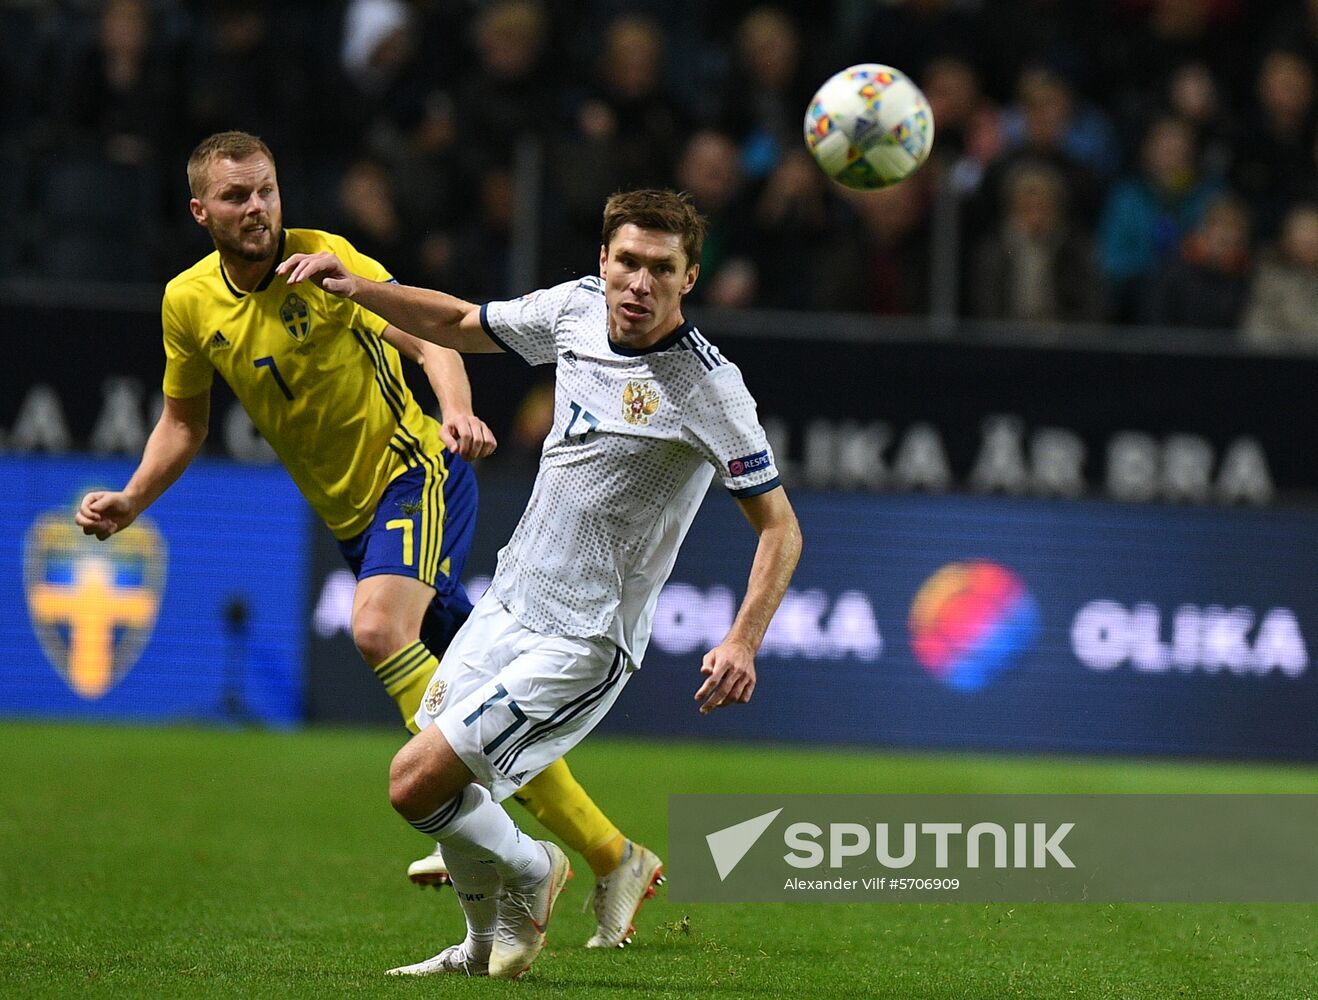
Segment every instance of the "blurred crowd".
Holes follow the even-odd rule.
[[[618,188],[659,183],[687,189],[711,222],[696,299],[717,306],[841,310],[917,316],[929,313],[935,256],[953,255],[958,315],[978,319],[1184,326],[1218,330],[1262,343],[1318,343],[1318,0],[810,0],[771,4],[686,0],[345,0],[322,3],[243,0],[0,0],[0,274],[85,280],[163,281],[208,248],[186,212],[185,157],[206,133],[236,127],[260,134],[277,154],[288,224],[336,229],[404,279],[479,300],[509,294],[519,229],[533,218],[537,283],[552,283],[593,267],[603,198]],[[831,72],[863,60],[893,64],[917,80],[933,105],[937,136],[931,162],[911,179],[881,193],[851,194],[824,178],[805,153],[800,124],[810,94]]]

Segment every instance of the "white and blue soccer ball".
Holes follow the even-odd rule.
[[[934,139],[934,123],[929,103],[919,88],[903,72],[883,64],[856,64],[833,75],[820,88],[807,106],[803,132],[810,152],[826,174],[849,189],[874,190],[895,184],[914,173],[928,158]]]

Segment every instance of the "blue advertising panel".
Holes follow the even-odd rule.
[[[84,535],[71,520],[78,501],[88,489],[121,487],[136,464],[125,460],[0,457],[0,475],[11,487],[12,511],[0,529],[0,714],[90,719],[296,723],[305,715],[303,670],[310,514],[283,469],[198,460],[133,526],[103,542]]]
[[[755,540],[734,504],[714,492],[697,519],[659,604],[651,650],[603,726],[614,732],[941,747],[1318,759],[1318,684],[1311,652],[1318,620],[1318,514],[942,496],[793,495],[806,540],[802,563],[758,657],[758,685],[751,703],[700,717],[693,699],[702,654],[723,637],[743,591]]]

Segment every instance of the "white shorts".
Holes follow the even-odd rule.
[[[575,746],[606,715],[632,671],[627,658],[612,641],[541,634],[523,627],[491,592],[486,591],[452,641],[423,696],[414,720],[419,731],[435,722],[453,748],[496,801],[502,801]]]

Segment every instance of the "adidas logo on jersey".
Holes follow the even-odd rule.
[[[221,331],[217,330],[210,341],[211,347],[218,350],[230,348],[232,345],[224,336]]]

